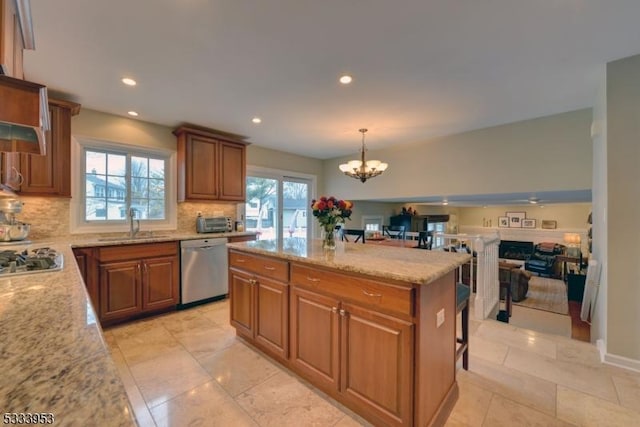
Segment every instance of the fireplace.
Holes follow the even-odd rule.
[[[520,241],[501,240],[499,247],[499,258],[518,260],[526,260],[530,257],[533,252],[534,248],[534,242]]]

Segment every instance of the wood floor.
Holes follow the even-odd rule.
[[[572,333],[571,335],[572,339],[581,340],[581,341],[590,342],[590,325],[580,319],[581,303],[576,301],[568,301],[569,309],[569,314],[571,318],[572,328]]]

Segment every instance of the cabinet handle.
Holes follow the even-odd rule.
[[[315,282],[320,282],[320,279],[307,276],[306,278],[308,281]]]
[[[240,263],[244,263],[247,261],[244,259],[238,258],[237,257],[236,262]]]
[[[264,266],[264,269],[270,271],[274,271],[275,269],[275,267],[268,266]]]
[[[258,282],[254,279],[250,279],[249,282],[251,285],[256,285],[257,283]]]
[[[147,274],[148,272],[148,266],[145,262],[143,265],[143,267],[144,273]]]
[[[140,263],[137,264],[137,270],[139,274],[140,272],[140,268],[141,270]]]
[[[333,313],[337,313],[338,309],[337,311],[337,307],[332,307],[332,309],[331,309]]]
[[[373,297],[377,298],[382,297],[382,294],[370,293],[363,289],[362,291],[364,295],[371,297]]]
[[[344,309],[340,309],[339,314],[341,315],[339,316],[344,316],[346,315],[346,311]]]

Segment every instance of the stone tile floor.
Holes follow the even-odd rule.
[[[229,303],[225,300],[105,330],[105,337],[129,395],[138,423],[142,426],[348,426],[368,425],[361,418],[300,380],[235,337],[235,330],[229,326]],[[446,426],[640,426],[640,374],[600,363],[596,346],[567,338],[535,332],[490,320],[480,322],[470,320],[470,371],[457,370],[460,396]]]

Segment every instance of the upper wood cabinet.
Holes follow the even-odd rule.
[[[21,194],[39,196],[71,197],[71,117],[79,113],[80,105],[72,102],[54,99],[49,99],[49,110],[51,121],[51,130],[46,132],[46,138],[47,150],[44,156],[31,154],[17,153],[4,153],[2,180],[4,184],[9,186]]]
[[[246,143],[209,131],[182,126],[173,132],[177,136],[178,156],[178,201],[231,201],[236,202],[245,200],[246,156]]]
[[[23,51],[24,47],[20,24],[15,0],[0,0],[0,65],[3,74],[16,78],[23,79]]]

